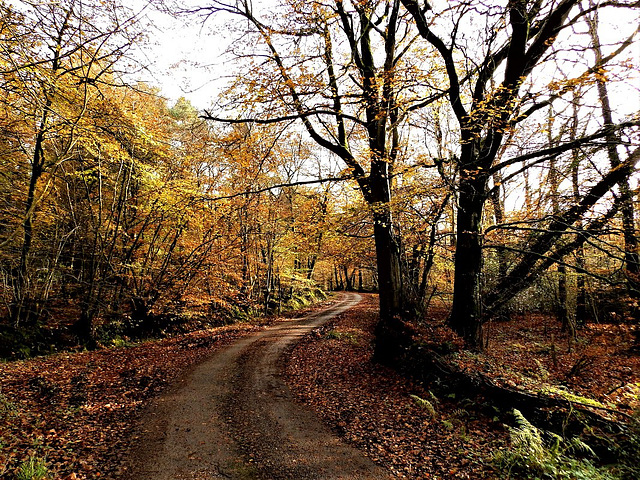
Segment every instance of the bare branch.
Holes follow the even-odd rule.
[[[321,184],[331,182],[339,182],[349,180],[353,180],[357,178],[355,175],[346,175],[348,176],[333,177],[304,181],[282,183],[269,186],[254,190],[249,190],[232,194],[212,197],[206,196],[198,198],[202,201],[218,201],[236,198],[238,197],[250,195],[255,195],[280,188],[287,188],[306,185]]]
[[[613,132],[618,132],[624,129],[633,127],[640,126],[640,121],[632,121],[614,125],[608,125],[593,134],[553,147],[540,150],[506,160],[492,167],[488,172],[492,174],[504,168],[513,164],[540,157],[549,158],[571,150],[578,147],[591,144],[596,140],[607,137]],[[602,143],[598,146],[606,146],[606,143]]]

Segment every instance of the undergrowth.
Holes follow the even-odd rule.
[[[21,463],[16,474],[16,480],[44,480],[49,478],[48,469],[46,466],[46,462],[44,459],[31,456],[29,458]]]
[[[130,347],[141,341],[163,338],[218,326],[240,323],[251,323],[271,315],[278,315],[304,308],[327,299],[325,291],[309,282],[294,288],[279,297],[274,295],[268,305],[261,305],[258,301],[229,304],[223,307],[213,307],[205,314],[199,311],[177,308],[173,311],[158,314],[150,313],[144,318],[120,312],[109,315],[95,325],[94,340],[97,345],[112,347]],[[61,351],[70,351],[95,348],[94,344],[78,337],[70,325],[62,325],[54,329],[47,328],[44,321],[39,320],[16,327],[6,324],[5,319],[0,318],[0,361],[5,360],[27,359],[41,355],[47,355]]]
[[[494,455],[494,461],[496,465],[509,479],[554,480],[619,480],[627,477],[614,474],[610,468],[596,466],[594,462],[596,458],[593,450],[578,437],[566,439],[556,434],[538,429],[525,418],[520,411],[514,410],[516,427],[509,427],[511,447],[508,451],[501,451]]]
[[[634,412],[633,418],[629,425],[628,439],[623,444],[614,446],[614,450],[618,457],[618,462],[612,469],[620,479],[627,480],[636,480],[640,479],[640,408]]]

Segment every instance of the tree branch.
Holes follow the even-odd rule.
[[[590,143],[595,140],[603,138],[614,132],[633,127],[640,126],[640,121],[632,121],[614,125],[609,125],[592,134],[563,144],[555,147],[551,147],[515,157],[504,161],[492,167],[488,172],[492,174],[508,166],[521,162],[539,157],[548,157],[555,156],[573,149]]]
[[[254,195],[280,188],[284,188],[307,185],[320,184],[331,182],[337,182],[357,179],[356,175],[347,175],[347,176],[323,178],[321,179],[293,182],[282,183],[269,186],[254,190],[249,190],[232,194],[212,197],[208,196],[199,197],[201,201],[218,201],[236,198],[247,195]]]

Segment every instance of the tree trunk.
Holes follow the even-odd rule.
[[[558,321],[561,325],[563,331],[570,331],[575,334],[575,329],[572,328],[572,324],[568,314],[567,299],[568,299],[567,290],[567,278],[565,265],[559,264],[557,268],[557,289],[556,316]],[[549,171],[547,179],[549,184],[550,192],[549,192],[552,210],[554,217],[561,215],[560,208],[559,197],[560,175],[557,164],[556,157],[549,159]],[[549,144],[554,146],[558,143],[553,137],[552,133],[553,121],[552,111],[550,111],[548,122],[548,136]]]
[[[334,264],[334,273],[333,271],[334,276],[335,286],[335,290],[343,290],[344,288],[341,275],[339,276],[337,265]]]
[[[575,329],[573,328],[573,324],[568,314],[567,301],[568,300],[566,267],[563,265],[558,265],[557,271],[558,275],[558,297],[556,313],[558,321],[559,321],[562,327],[562,331],[569,331],[573,336],[575,333]]]
[[[638,253],[638,241],[635,234],[634,209],[632,191],[629,179],[633,172],[633,168],[626,168],[626,174],[618,183],[622,203],[621,207],[625,253],[624,265],[629,289],[636,297],[640,296],[640,257]],[[596,83],[601,107],[602,117],[605,125],[613,125],[613,112],[610,101],[607,85],[601,75],[596,77]],[[597,12],[591,16],[587,17],[592,41],[592,46],[597,63],[602,62],[603,56],[598,31],[598,17]],[[608,157],[613,168],[619,168],[622,163],[617,148],[622,142],[618,134],[611,133],[606,136]]]
[[[306,276],[307,280],[311,280],[313,277],[314,271],[318,256],[317,254],[312,254],[307,260],[307,267]]]
[[[483,345],[481,281],[482,259],[481,223],[483,207],[485,199],[484,195],[486,180],[482,176],[462,178],[460,183],[459,204],[457,212],[457,239],[455,255],[454,288],[453,304],[449,322],[452,329],[462,337],[469,348],[476,349],[482,349]]]
[[[87,301],[82,301],[81,314],[77,321],[73,325],[73,329],[82,344],[91,349],[95,348],[97,345],[94,318],[95,320],[96,310],[95,299],[92,298]]]
[[[393,232],[390,213],[388,212],[374,213],[374,234],[376,250],[380,312],[380,318],[375,330],[376,338],[375,356],[377,361],[388,364],[393,362],[404,353],[403,343],[405,339],[402,326],[403,292],[399,246]]]
[[[579,328],[583,326],[587,323],[587,316],[586,283],[586,279],[584,273],[578,273],[576,289],[576,299],[575,322],[576,326]],[[584,248],[580,247],[576,252],[576,266],[583,272],[586,266],[585,261]]]
[[[31,249],[33,237],[33,219],[36,203],[35,199],[36,195],[37,185],[44,171],[45,163],[45,154],[44,150],[45,134],[49,128],[51,111],[57,88],[56,83],[60,67],[60,58],[64,35],[69,26],[70,19],[74,8],[69,8],[64,12],[65,16],[51,40],[55,43],[50,47],[52,51],[50,77],[53,81],[49,84],[43,83],[43,109],[38,124],[34,141],[34,151],[32,160],[30,182],[25,207],[25,217],[23,223],[23,241],[19,268],[16,273],[15,284],[15,304],[11,312],[11,319],[16,327],[19,323],[26,300],[27,302],[28,259]]]
[[[493,176],[493,180],[494,186],[490,198],[493,208],[495,224],[500,225],[504,223],[505,219],[503,202],[500,194],[502,187],[502,176],[500,172],[496,172]],[[507,275],[507,265],[506,252],[504,248],[498,248],[496,254],[498,266],[498,281]],[[504,242],[502,239],[502,235],[500,235],[499,246],[504,247]]]
[[[376,220],[374,230],[379,284],[381,317],[388,319],[401,313],[402,305],[402,286],[400,260],[398,246],[393,234],[391,225]]]
[[[348,291],[353,291],[352,277],[349,274],[347,265],[343,265],[343,270],[345,281],[345,290]]]
[[[17,327],[22,317],[25,316],[24,308],[29,301],[28,284],[28,262],[33,239],[33,220],[35,208],[37,185],[44,169],[44,134],[48,120],[48,115],[51,102],[48,101],[40,123],[39,129],[36,139],[31,169],[30,181],[25,206],[25,217],[23,223],[23,240],[19,267],[16,273],[15,284],[14,303],[11,314],[13,324]]]

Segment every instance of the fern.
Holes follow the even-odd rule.
[[[444,418],[441,422],[444,427],[449,431],[452,431],[455,427],[453,422],[449,420],[445,419]]]
[[[423,408],[428,412],[432,419],[437,417],[437,413],[435,409],[435,408],[431,402],[416,395],[410,395],[410,396],[414,401],[417,405]]]
[[[613,480],[614,478],[608,471],[595,467],[588,459],[572,457],[568,454],[574,454],[594,456],[593,450],[580,439],[576,437],[566,440],[554,433],[541,431],[527,420],[520,411],[514,409],[515,427],[509,427],[511,447],[508,451],[498,452],[494,457],[494,462],[510,477],[512,470],[520,473],[531,479],[584,480]],[[549,438],[546,442],[544,437]]]

